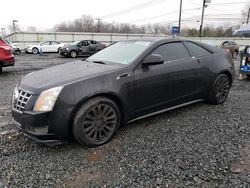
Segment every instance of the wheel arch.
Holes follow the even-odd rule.
[[[217,75],[223,74],[227,75],[229,77],[230,81],[230,88],[232,85],[233,81],[233,77],[231,73],[229,71],[225,70],[223,71],[222,71]]]
[[[69,136],[72,137],[72,126],[74,118],[77,112],[83,104],[92,99],[98,97],[105,97],[115,102],[117,105],[120,111],[121,117],[121,125],[123,124],[124,116],[124,106],[122,102],[122,101],[118,95],[114,93],[105,92],[103,93],[93,94],[93,95],[83,98],[75,105],[70,115],[70,118],[68,124]]]

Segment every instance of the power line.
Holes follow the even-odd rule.
[[[180,11],[173,11],[175,12],[171,12],[163,14],[157,16],[149,17],[145,18],[132,21],[128,22],[130,23],[134,23],[144,21],[153,19],[162,17],[178,13]],[[191,9],[187,9],[181,11],[184,12],[192,10],[199,10],[202,8],[193,8]]]
[[[228,5],[241,4],[246,4],[250,3],[250,2],[230,2],[226,3],[211,3],[210,6],[217,6],[220,5],[218,6],[223,5]]]
[[[203,5],[201,4],[197,3],[190,0],[187,1],[192,4],[198,6],[196,5],[201,6]]]
[[[205,14],[206,17],[204,17],[204,20],[211,20],[215,21],[230,20],[237,20],[241,18],[238,17],[230,17],[226,18],[220,17],[207,17],[207,14],[206,16]],[[182,22],[191,21],[199,21],[200,17],[198,16],[193,16],[195,17],[190,17],[182,19]],[[177,18],[176,20],[172,20],[165,22],[160,22],[165,25],[176,23],[178,23],[178,22]]]
[[[140,9],[141,9],[157,4],[162,2],[166,0],[152,0],[145,3],[141,4],[140,4],[136,6],[132,7],[122,10],[112,13],[99,17],[103,19],[106,18],[114,17],[116,16],[125,14],[129,12],[136,11]]]
[[[224,10],[220,9],[215,8],[217,9],[211,8],[209,5],[208,8],[210,10],[217,11],[224,11],[222,12],[227,11],[242,11],[239,9],[224,9],[224,6],[223,9]]]

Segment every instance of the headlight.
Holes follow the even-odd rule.
[[[58,96],[63,88],[63,86],[59,87],[57,87],[46,90],[41,93],[37,100],[33,109],[35,111],[51,111],[53,108],[56,101],[58,97]]]
[[[66,48],[66,51],[69,51],[69,48]]]

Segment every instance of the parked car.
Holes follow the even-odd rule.
[[[106,45],[96,41],[92,40],[85,40],[81,41],[77,41],[73,43],[70,45],[64,46],[64,47],[60,49],[59,54],[63,56],[72,57],[74,58],[78,56],[88,56],[92,55],[101,50],[105,48],[106,46]]]
[[[12,49],[9,45],[5,40],[0,38],[0,73],[2,73],[3,67],[12,66],[14,66],[15,62],[15,58],[12,52]]]
[[[12,49],[13,54],[20,53],[21,53],[21,50],[18,43],[13,43],[6,40],[4,40],[6,44],[7,43]]]
[[[46,41],[44,42],[43,42],[39,44],[34,45],[30,45],[26,46],[25,51],[26,53],[30,53],[37,54],[40,52],[56,52],[58,53],[60,49],[64,46],[64,44],[56,41]]]
[[[197,42],[177,39],[149,39],[141,40],[121,41],[106,48],[84,60],[80,60],[42,70],[26,75],[16,87],[13,95],[12,114],[17,123],[17,127],[30,137],[38,141],[48,144],[59,144],[67,141],[72,137],[81,144],[90,147],[102,145],[110,141],[121,125],[143,118],[197,102],[206,100],[213,104],[222,104],[227,99],[230,88],[234,79],[235,70],[231,54],[221,49]]]
[[[221,47],[221,48],[229,50],[231,53],[233,58],[236,58],[239,53],[239,47],[235,42],[231,41],[225,41],[223,42],[222,43],[220,47]]]
[[[10,44],[12,48],[12,50],[14,54],[21,53],[21,50],[18,43],[10,43]]]

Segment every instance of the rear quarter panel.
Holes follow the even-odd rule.
[[[221,50],[209,56],[200,58],[199,70],[198,73],[199,85],[201,89],[204,93],[202,93],[206,95],[211,92],[209,92],[213,83],[217,76],[223,73],[229,74],[228,75],[233,82],[234,78],[234,73],[235,75],[234,65],[231,54],[228,52],[224,52],[224,50]]]

